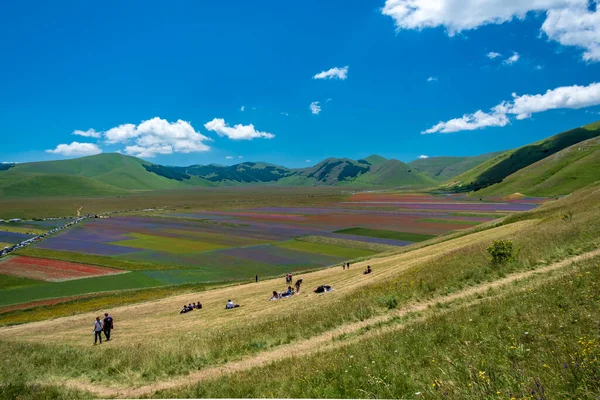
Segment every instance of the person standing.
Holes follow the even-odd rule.
[[[94,324],[94,345],[96,345],[98,340],[98,338],[101,345],[102,343],[102,338],[103,324],[99,317],[96,317],[96,320]]]
[[[295,284],[296,292],[296,294],[300,293],[300,287],[303,281],[302,279],[298,279]]]
[[[105,313],[105,317],[103,321],[103,330],[107,341],[111,340],[110,339],[111,330],[113,329],[113,318],[107,313]]]
[[[258,282],[259,281],[258,276],[257,274],[255,277],[255,281]]]

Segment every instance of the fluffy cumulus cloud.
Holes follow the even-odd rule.
[[[84,136],[82,137],[100,138],[102,134],[102,132],[95,131],[94,129],[88,129],[87,131],[77,130],[73,131],[72,135]]]
[[[347,77],[349,66],[346,66],[341,68],[335,67],[330,69],[326,71],[323,71],[313,76],[313,79],[338,79],[343,80],[347,79]]]
[[[227,124],[224,119],[216,118],[211,121],[207,122],[204,126],[207,130],[216,132],[220,136],[225,136],[233,140],[251,140],[257,138],[262,138],[271,139],[275,137],[272,133],[257,131],[253,124],[246,125],[238,124],[232,127]]]
[[[513,52],[513,55],[503,61],[503,64],[507,65],[511,65],[516,63],[520,58],[520,56],[517,52]]]
[[[493,52],[493,51],[486,54],[486,57],[490,59],[494,59],[498,57],[501,57],[501,54],[497,52]]]
[[[545,14],[545,20],[541,29],[549,39],[567,46],[576,46],[584,49],[583,59],[590,61],[600,61],[600,14],[597,7],[589,7],[590,0],[387,0],[381,11],[384,15],[392,17],[398,30],[404,30],[408,29],[419,30],[427,28],[444,27],[450,36],[488,24],[499,24],[516,19],[524,20],[529,12],[541,12]],[[597,5],[598,0],[591,0]]]
[[[310,109],[312,114],[317,115],[321,112],[321,108],[319,100],[314,102],[312,102],[309,106]]]
[[[432,133],[448,133],[469,130],[474,130],[492,126],[501,127],[506,126],[510,121],[510,116],[519,120],[530,118],[532,114],[555,109],[578,109],[592,106],[600,105],[600,83],[593,83],[587,86],[576,85],[549,90],[542,94],[520,96],[513,93],[513,100],[503,102],[494,107],[488,114],[480,110],[472,114],[468,114],[445,122],[441,122],[421,133],[427,134]]]
[[[439,79],[437,77],[431,76],[429,77],[428,77],[427,81],[430,82],[438,81]]]
[[[245,106],[243,104],[240,108],[240,111],[244,112],[243,111],[245,110]]]
[[[225,156],[225,160],[226,159],[230,160],[234,158],[233,156]]]
[[[137,125],[133,124],[124,124],[110,129],[104,132],[103,136],[106,142],[110,144],[126,144],[125,153],[131,155],[139,157],[153,157],[158,154],[185,153],[207,151],[211,148],[203,142],[210,141],[210,139],[196,131],[189,122],[181,120],[172,122],[156,117],[149,120],[144,121]]]
[[[86,156],[98,154],[102,153],[102,151],[97,145],[92,143],[87,143],[73,142],[70,144],[60,144],[54,149],[45,150],[47,153],[63,155],[64,156]]]
[[[418,159],[426,159],[430,157],[426,155],[425,155],[420,155],[419,154]]]

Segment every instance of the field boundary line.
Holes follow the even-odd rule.
[[[534,276],[558,270],[577,262],[600,256],[600,248],[539,268],[511,274],[503,278],[471,287],[449,295],[436,297],[423,302],[409,304],[402,308],[383,315],[348,324],[316,336],[289,344],[278,346],[272,350],[238,360],[210,367],[185,375],[137,387],[111,386],[90,383],[79,380],[64,380],[61,384],[74,389],[83,390],[102,397],[137,397],[151,394],[161,390],[171,389],[184,386],[189,386],[202,381],[266,365],[273,362],[289,358],[306,356],[327,349],[351,343],[352,339],[331,344],[329,342],[339,339],[341,335],[356,333],[365,328],[390,321],[394,318],[404,317],[409,314],[424,311],[438,304],[445,304],[464,299],[487,292],[488,290],[502,287],[514,282],[524,280]],[[391,327],[383,327],[380,329],[401,329],[402,325]]]

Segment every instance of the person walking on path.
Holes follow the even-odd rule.
[[[105,317],[103,321],[103,330],[107,341],[111,340],[110,339],[111,330],[113,329],[113,318],[107,313],[105,313]]]
[[[258,276],[257,274],[255,277],[255,281],[258,282],[259,281]]]
[[[96,317],[96,320],[94,324],[94,345],[96,345],[98,340],[98,338],[101,345],[102,343],[102,338],[103,324],[99,317]]]
[[[300,293],[300,287],[303,281],[302,279],[298,279],[295,284],[296,292],[296,294]]]

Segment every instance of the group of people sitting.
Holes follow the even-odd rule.
[[[202,305],[199,301],[198,303],[191,303],[187,305],[184,305],[180,313],[181,314],[193,311],[199,309],[197,310],[202,309]]]

